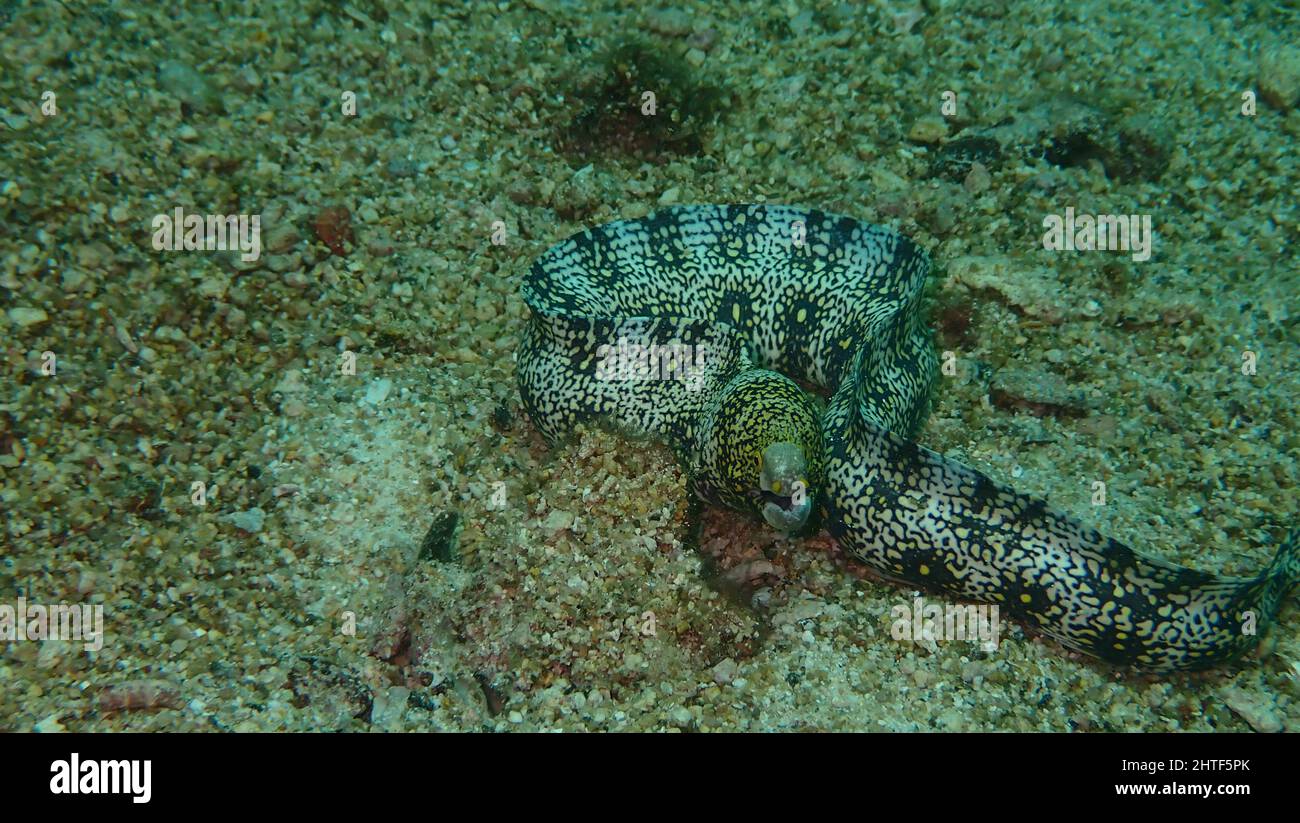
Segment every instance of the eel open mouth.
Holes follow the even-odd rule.
[[[811,494],[804,479],[807,468],[807,463],[801,450],[792,443],[780,442],[769,446],[763,453],[759,481],[759,488],[756,493],[764,519],[771,525],[781,531],[790,532],[798,530],[806,523],[812,508]]]
[[[762,514],[765,520],[773,527],[784,532],[794,532],[801,528],[807,521],[812,509],[812,501],[807,497],[797,504],[790,498],[774,496],[774,500],[765,498],[762,508]]]
[[[761,500],[768,504],[776,506],[786,511],[790,511],[793,504],[791,496],[783,496],[767,490],[761,490],[758,495]]]

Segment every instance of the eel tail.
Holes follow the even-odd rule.
[[[1259,599],[1261,611],[1269,618],[1276,614],[1282,601],[1300,582],[1300,529],[1293,529],[1283,541],[1274,558],[1269,565],[1261,574],[1259,579],[1263,587]]]
[[[832,458],[827,469],[828,528],[846,550],[887,577],[964,599],[993,603],[1067,647],[1118,665],[1154,672],[1199,670],[1227,663],[1251,652],[1300,578],[1300,531],[1291,531],[1268,566],[1255,577],[1229,577],[1179,566],[1138,552],[1049,507],[1044,500],[1021,494],[975,470],[859,419],[849,428],[829,432]]]

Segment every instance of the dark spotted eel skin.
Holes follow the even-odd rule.
[[[796,531],[808,519],[799,497],[816,502],[827,529],[851,555],[887,578],[966,600],[992,603],[1063,645],[1113,663],[1155,672],[1202,669],[1232,660],[1251,650],[1300,576],[1300,544],[1293,530],[1268,568],[1254,578],[1226,578],[1145,557],[1045,505],[909,440],[925,416],[936,363],[920,302],[929,260],[912,241],[885,228],[814,210],[760,205],[682,206],[592,228],[551,247],[533,264],[522,289],[532,315],[516,360],[524,407],[544,437],[552,443],[583,421],[671,443],[685,464],[693,491],[703,500],[761,514],[778,527]],[[648,373],[610,371],[612,353],[646,351],[659,368]],[[825,409],[813,404],[791,378],[832,392]]]

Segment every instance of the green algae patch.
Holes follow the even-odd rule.
[[[575,115],[557,129],[557,145],[560,151],[574,161],[585,162],[616,154],[653,160],[672,155],[695,155],[702,151],[706,131],[722,113],[727,96],[723,89],[697,81],[683,59],[673,57],[640,38],[627,38],[616,43],[597,58],[594,71],[582,72],[571,79],[572,92],[567,95]]]

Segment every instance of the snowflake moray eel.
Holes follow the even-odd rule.
[[[1153,672],[1203,669],[1233,660],[1251,650],[1300,576],[1300,532],[1292,531],[1269,566],[1255,578],[1227,578],[1150,558],[911,440],[926,413],[937,364],[921,304],[929,258],[912,241],[890,230],[815,210],[761,205],[679,206],[589,229],[552,247],[533,263],[522,288],[532,313],[516,363],[524,409],[552,445],[580,423],[591,422],[670,443],[685,465],[691,488],[701,500],[753,513],[788,533],[803,529],[814,510],[847,553],[887,578],[965,600],[992,603],[1069,648],[1115,663]],[[795,381],[822,387],[831,394],[823,410]]]

